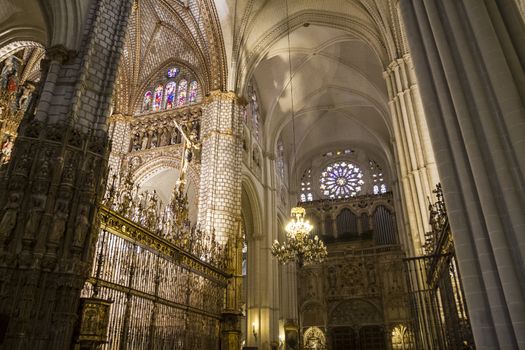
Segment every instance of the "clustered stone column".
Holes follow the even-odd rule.
[[[69,349],[72,345],[72,339],[81,290],[90,271],[94,246],[97,238],[97,204],[103,192],[106,168],[106,150],[107,142],[106,121],[131,4],[131,0],[102,0],[91,2],[85,21],[81,51],[74,52],[62,47],[50,47],[42,64],[43,73],[36,103],[22,121],[9,166],[0,173],[0,316],[7,329],[1,340],[3,349]]]
[[[525,148],[525,76],[524,72],[525,52],[525,24],[514,0],[487,1],[469,0],[457,1],[401,0],[400,7],[414,64],[433,147],[441,180],[472,327],[477,349],[512,349],[525,348]]]
[[[404,228],[406,234],[400,237],[408,236],[410,240],[404,243],[406,249],[412,257],[422,253],[421,249],[424,242],[424,235],[428,230],[428,201],[432,196],[432,189],[439,181],[435,160],[426,123],[412,63],[409,55],[404,56],[392,62],[384,73],[390,101],[389,106],[392,117],[395,139],[396,163],[401,192],[403,212],[406,224]]]
[[[234,276],[230,281],[227,290],[225,310],[222,325],[221,349],[236,350],[240,348],[240,306],[242,287],[242,239],[240,227],[241,209],[241,181],[242,139],[241,106],[235,93],[212,91],[203,104],[203,113],[201,123],[201,132],[202,148],[198,222],[201,228],[209,235],[214,230],[217,239],[228,251],[228,271]]]

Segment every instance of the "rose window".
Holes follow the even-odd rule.
[[[322,171],[320,181],[321,185],[320,187],[324,195],[330,198],[338,199],[343,198],[347,198],[355,196],[361,191],[364,181],[362,180],[363,174],[357,166],[349,162],[340,161],[342,162],[336,162],[329,165]]]

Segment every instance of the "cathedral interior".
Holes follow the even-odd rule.
[[[0,349],[33,350],[97,349],[112,350],[343,350],[525,349],[525,0],[0,0]]]

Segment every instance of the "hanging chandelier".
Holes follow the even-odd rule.
[[[299,267],[310,264],[317,263],[321,263],[326,258],[327,254],[326,247],[316,234],[312,239],[310,233],[313,228],[305,218],[305,209],[301,207],[294,207],[291,211],[291,220],[286,227],[286,241],[282,244],[276,240],[273,243],[271,252],[282,265],[291,262],[296,262]],[[290,76],[290,91],[292,122],[293,146],[293,163],[295,163],[296,154],[295,135],[295,118],[294,107],[293,84],[292,65],[290,43],[290,31],[288,7],[288,1],[286,0],[286,15],[288,31],[287,35],[288,43],[289,74]]]
[[[296,262],[300,268],[305,265],[323,262],[327,255],[326,247],[316,234],[312,239],[310,233],[313,228],[308,221],[305,221],[305,209],[301,207],[294,207],[291,211],[292,218],[285,228],[286,232],[286,242],[282,243],[276,240],[273,243],[271,252],[282,265],[291,262]]]

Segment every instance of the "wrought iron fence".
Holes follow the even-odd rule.
[[[172,243],[147,230],[103,206],[99,213],[101,232],[97,241],[95,259],[91,277],[86,284],[81,296],[88,298],[94,297],[112,301],[110,310],[107,343],[103,345],[103,349],[163,349],[205,350],[219,348],[219,323],[224,304],[225,290],[229,276],[218,268],[181,249]]]
[[[424,250],[427,255],[405,259],[405,264],[410,292],[410,303],[416,337],[417,349],[475,349],[468,312],[465,300],[454,249],[454,245],[442,193],[441,186],[437,185],[435,192],[438,202],[429,205],[431,230],[426,236],[427,240]]]

